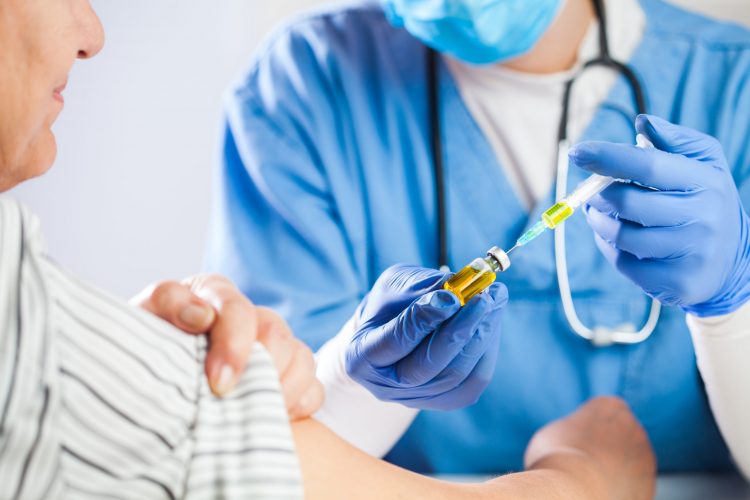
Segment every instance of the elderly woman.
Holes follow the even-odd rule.
[[[593,400],[570,417],[544,428],[533,440],[527,452],[528,471],[476,485],[453,485],[406,472],[362,453],[309,417],[320,405],[323,391],[313,375],[312,354],[294,339],[285,323],[269,310],[254,307],[226,280],[212,275],[150,288],[137,300],[142,310],[124,303],[72,277],[46,257],[37,220],[24,207],[4,198],[0,207],[0,498],[293,498],[305,495],[311,498],[473,498],[649,498],[654,488],[654,460],[646,436],[625,405],[612,398]],[[61,112],[67,76],[75,60],[95,56],[103,44],[102,29],[87,0],[0,0],[0,190],[4,191],[49,169],[56,156],[56,144],[50,128]],[[210,351],[205,337],[183,334],[209,332]]]

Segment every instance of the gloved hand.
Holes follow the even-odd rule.
[[[381,400],[400,403],[413,408],[451,410],[474,404],[492,379],[498,354],[501,314],[508,301],[507,289],[502,283],[495,283],[485,292],[475,297],[462,308],[454,294],[441,288],[447,275],[441,272],[412,266],[399,265],[390,268],[383,273],[360,305],[355,316],[355,334],[346,352],[346,368],[349,375]]]
[[[687,312],[699,316],[710,316],[731,313],[750,299],[750,223],[743,207],[721,146],[714,138],[653,116],[641,115],[636,119],[636,129],[654,144],[655,149],[643,150],[634,146],[597,142],[582,143],[571,149],[570,161],[591,172],[632,181],[632,183],[616,183],[591,200],[584,210],[589,224],[595,232],[598,246],[611,263],[650,295],[666,305],[677,305]]]

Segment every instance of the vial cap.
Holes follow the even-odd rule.
[[[498,247],[492,247],[488,252],[488,256],[492,257],[498,264],[501,272],[505,272],[509,269],[511,265],[511,261],[507,253]]]

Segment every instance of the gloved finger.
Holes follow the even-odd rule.
[[[499,308],[491,312],[481,323],[471,340],[465,345],[463,350],[451,363],[448,368],[427,384],[408,388],[408,392],[404,392],[404,387],[393,383],[396,378],[396,365],[380,368],[370,374],[370,380],[382,387],[381,394],[390,401],[405,402],[412,400],[421,400],[426,397],[448,391],[460,384],[470,373],[484,354],[489,350],[497,350],[500,340],[499,327],[503,309]],[[507,289],[501,283],[494,283],[487,291],[496,297],[496,302],[501,303],[507,300]],[[490,339],[489,343],[484,339]],[[462,366],[458,367],[459,362]]]
[[[358,326],[365,328],[372,324],[382,324],[392,319],[416,300],[429,292],[437,289],[445,278],[447,274],[437,270],[410,265],[398,264],[387,268],[380,276],[363,302],[357,316],[369,319]]]
[[[613,217],[634,222],[646,227],[656,227],[675,226],[690,223],[693,219],[692,215],[694,202],[693,193],[682,191],[657,191],[633,184],[617,182],[589,200],[588,205],[603,213]]]
[[[490,349],[499,344],[502,315],[509,300],[508,290],[505,284],[499,282],[495,282],[485,291],[493,300],[494,304],[491,311],[486,315],[477,328],[473,337],[464,347],[461,352],[453,361],[456,365],[462,362],[467,363],[466,359],[473,360],[468,362],[470,368],[463,371],[469,373],[478,360]]]
[[[479,362],[488,352],[498,350],[501,338],[501,324],[503,309],[497,309],[492,312],[481,322],[472,338],[446,368],[428,383],[429,390],[434,393],[441,393],[451,390],[462,382],[472,373]]]
[[[616,248],[631,254],[640,259],[674,259],[682,257],[690,253],[693,247],[700,239],[701,228],[696,224],[690,224],[674,227],[645,227],[633,222],[614,218],[600,212],[595,208],[589,207],[584,211],[589,225],[599,237]]]
[[[480,335],[484,331],[478,327],[491,313],[507,305],[507,288],[499,283],[491,286],[486,293],[479,294],[471,300],[452,318],[439,327],[435,333],[425,340],[410,354],[396,364],[396,379],[402,387],[413,387],[425,384],[442,372],[458,357],[467,346],[473,343],[478,346],[474,350],[485,350],[489,335]],[[465,373],[456,376],[465,377]]]
[[[412,294],[416,293],[421,294],[426,290],[430,290],[445,277],[445,273],[437,270],[413,265],[398,264],[390,267],[382,274],[378,281],[387,285],[388,289],[396,290],[401,293]]]
[[[646,136],[654,145],[659,150],[701,161],[709,161],[718,164],[725,164],[723,149],[717,139],[693,129],[673,124],[661,118],[651,115],[639,115],[636,119],[636,128],[637,132]]]
[[[631,145],[592,141],[579,144],[570,149],[569,158],[572,163],[589,172],[635,182],[641,185],[664,191],[694,191],[702,188],[702,180],[707,170],[714,168],[683,156],[663,152],[655,149],[644,149]]]
[[[668,287],[676,273],[685,271],[672,264],[680,261],[662,261],[643,259],[639,259],[635,256],[614,247],[597,235],[595,235],[595,241],[600,250],[607,260],[612,263],[617,270],[641,288],[650,296],[665,305],[675,305],[680,303],[680,297],[677,293],[675,288]]]
[[[490,349],[479,361],[469,375],[457,385],[453,388],[441,394],[425,398],[421,401],[417,407],[449,411],[463,408],[474,405],[479,399],[491,382],[494,375],[499,349]]]
[[[370,364],[376,367],[384,367],[394,364],[410,354],[424,339],[435,331],[461,308],[457,297],[451,292],[444,290],[438,290],[424,295],[386,324],[368,331],[356,341],[358,354],[367,358]]]

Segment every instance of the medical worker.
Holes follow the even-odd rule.
[[[402,422],[415,421],[387,457],[395,463],[424,472],[491,473],[522,468],[523,449],[535,430],[595,395],[614,394],[626,399],[648,432],[662,471],[730,469],[733,459],[750,474],[750,407],[746,392],[750,382],[750,226],[745,209],[750,199],[750,33],[736,26],[715,22],[659,0],[613,0],[605,2],[610,57],[628,64],[641,83],[651,115],[638,115],[631,89],[617,72],[594,68],[576,83],[570,108],[570,186],[594,172],[628,180],[605,191],[566,224],[569,277],[578,313],[585,325],[637,330],[647,319],[651,296],[665,305],[656,329],[647,341],[631,345],[597,346],[573,333],[560,301],[551,232],[513,254],[513,267],[493,286],[461,308],[456,298],[439,287],[446,278],[439,261],[435,151],[443,162],[449,263],[454,271],[495,245],[508,249],[553,201],[557,138],[565,84],[586,62],[602,54],[600,17],[593,0],[389,0],[341,7],[299,19],[271,37],[226,99],[226,122],[208,261],[209,268],[232,276],[248,296],[283,313],[299,336],[317,349],[330,340],[321,354],[340,358],[340,374],[352,378],[351,406],[369,408],[366,395],[403,410]],[[386,420],[373,410],[350,420],[371,435]],[[436,89],[441,129],[436,148],[429,95]],[[636,132],[645,135],[655,147],[646,151],[634,147]],[[438,52],[436,81],[428,75],[431,48]]]

